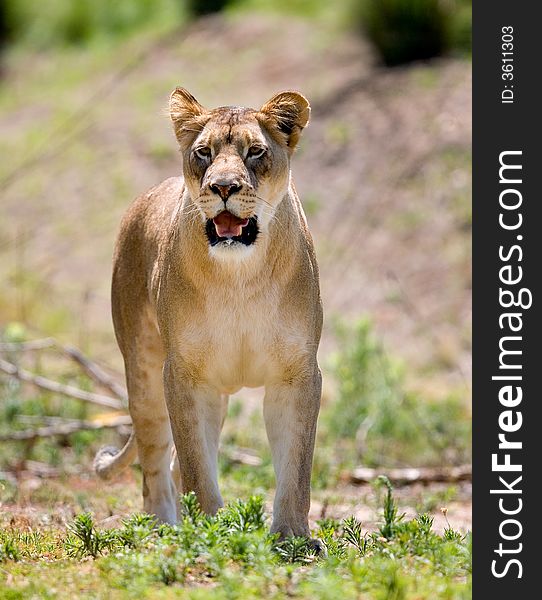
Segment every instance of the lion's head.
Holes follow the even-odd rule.
[[[302,131],[309,121],[310,109],[308,101],[299,92],[287,91],[276,94],[258,110],[240,107],[222,107],[211,110],[206,109],[184,88],[176,88],[170,96],[170,115],[183,156],[183,166],[185,182],[196,209],[200,213],[209,244],[215,253],[229,252],[230,248],[246,249],[254,244],[260,234],[266,231],[277,207],[287,193],[290,175],[290,158]]]

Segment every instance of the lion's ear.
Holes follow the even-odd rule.
[[[284,91],[273,96],[268,102],[264,104],[260,110],[260,114],[264,116],[266,122],[277,129],[286,141],[286,145],[293,150],[297,144],[302,130],[308,124],[311,110],[308,100],[300,93],[293,91]]]
[[[169,113],[177,139],[182,147],[186,146],[205,125],[208,119],[208,111],[184,88],[178,87],[170,94],[169,105]]]

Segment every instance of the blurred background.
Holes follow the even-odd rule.
[[[111,325],[109,293],[112,249],[121,216],[133,198],[165,178],[181,173],[181,160],[165,110],[170,91],[179,84],[187,88],[207,107],[238,104],[257,108],[278,90],[299,89],[311,100],[312,118],[293,161],[294,178],[315,239],[326,320],[319,359],[324,373],[324,393],[313,476],[316,506],[359,508],[360,493],[351,474],[358,465],[380,469],[417,466],[436,468],[470,464],[471,265],[471,2],[466,0],[340,0],[336,2],[251,0],[77,0],[4,0],[0,5],[0,496],[0,503],[14,510],[39,507],[72,513],[89,508],[105,514],[139,509],[138,470],[131,470],[117,486],[104,491],[91,475],[92,454],[102,443],[120,444],[129,432],[122,389],[122,363]],[[273,475],[261,418],[261,391],[244,391],[232,399],[223,439],[221,470],[226,498],[273,489]],[[465,483],[420,489],[408,498],[411,505],[456,502],[469,522],[470,486]]]

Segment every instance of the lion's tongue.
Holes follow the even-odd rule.
[[[217,234],[220,237],[233,237],[240,236],[242,232],[242,228],[248,224],[248,219],[241,219],[232,214],[227,211],[223,211],[213,219]]]

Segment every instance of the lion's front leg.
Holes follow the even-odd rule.
[[[282,537],[293,536],[309,536],[308,514],[310,507],[310,483],[317,419],[320,405],[321,387],[321,375],[316,365],[310,377],[300,377],[295,381],[267,386],[264,404],[264,415],[267,432],[271,448],[277,483],[271,531],[280,533]]]
[[[214,514],[224,504],[218,486],[217,465],[219,437],[227,406],[227,397],[206,386],[190,384],[190,379],[184,376],[182,368],[169,358],[164,365],[164,388],[174,441],[176,447],[183,492],[194,491],[204,512]]]

